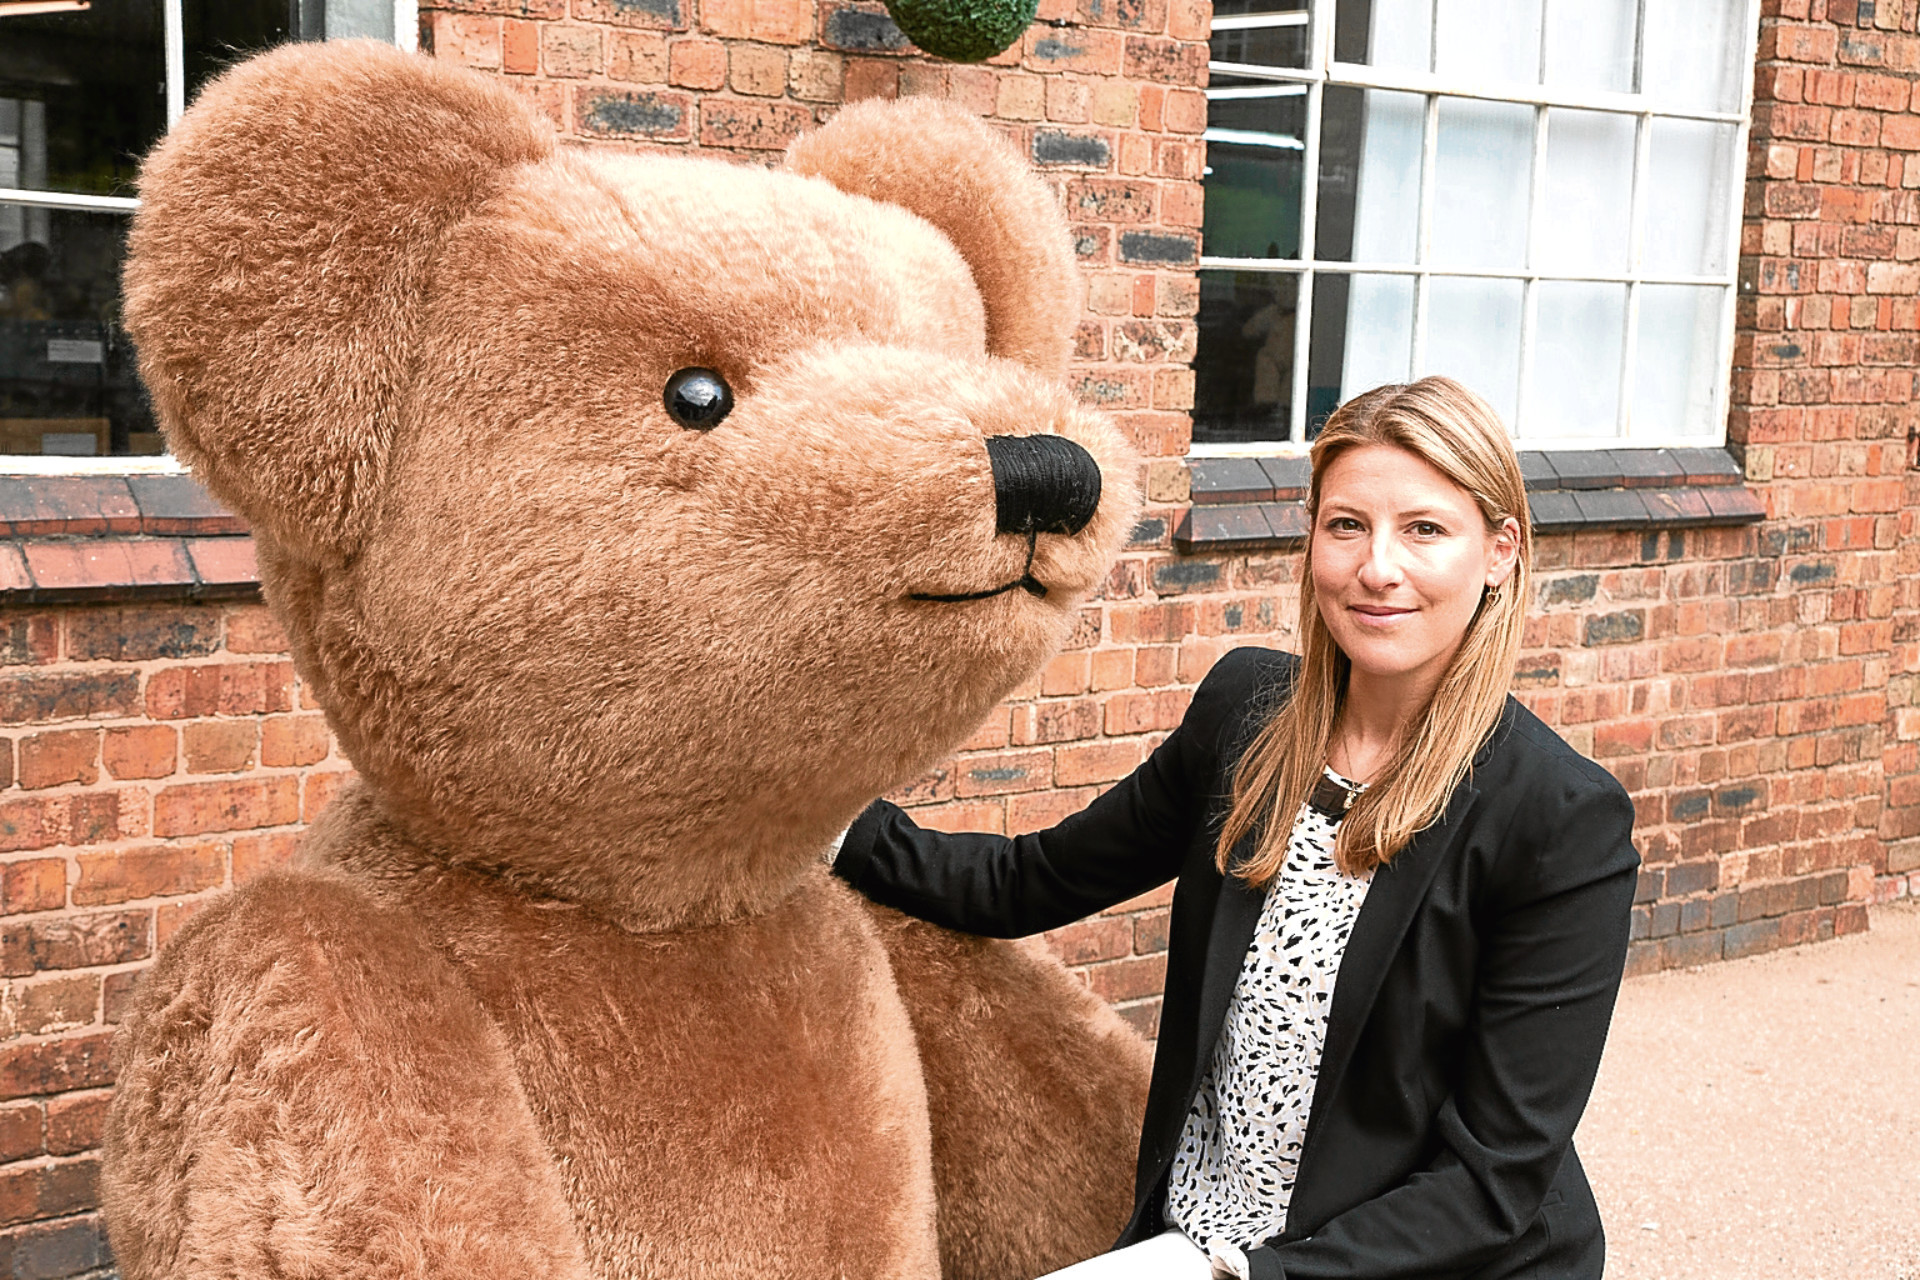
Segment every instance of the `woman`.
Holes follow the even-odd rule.
[[[1176,878],[1162,1023],[1136,1170],[1136,1209],[1114,1253],[1068,1269],[1079,1280],[1101,1277],[1601,1277],[1604,1243],[1597,1209],[1570,1141],[1596,1072],[1623,965],[1638,859],[1630,840],[1632,810],[1621,786],[1505,695],[1523,627],[1530,552],[1523,479],[1507,435],[1489,406],[1457,383],[1433,377],[1364,394],[1337,410],[1315,442],[1300,622],[1304,656],[1240,649],[1215,664],[1180,725],[1132,776],[1058,827],[1018,839],[922,832],[895,806],[876,803],[849,830],[834,870],[875,900],[961,931],[1015,937],[1062,925]]]

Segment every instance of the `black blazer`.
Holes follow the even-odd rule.
[[[1284,1233],[1249,1254],[1255,1278],[1316,1277],[1601,1277],[1605,1247],[1599,1215],[1571,1141],[1596,1073],[1623,968],[1638,858],[1630,839],[1633,810],[1620,784],[1512,700],[1441,818],[1377,872],[1354,926],[1336,982],[1317,1085]],[[1163,1231],[1166,1179],[1187,1112],[1209,1062],[1260,911],[1263,896],[1215,870],[1214,839],[1224,816],[1233,766],[1295,673],[1292,655],[1244,648],[1224,656],[1201,685],[1181,725],[1123,782],[1051,830],[1016,838],[923,832],[898,807],[879,801],[850,828],[834,870],[871,899],[954,929],[994,936],[1022,936],[1066,924],[1176,878],[1160,1031],[1138,1157],[1135,1210],[1119,1245]]]

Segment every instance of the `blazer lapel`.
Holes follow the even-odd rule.
[[[1338,972],[1300,1165],[1303,1172],[1314,1151],[1317,1117],[1321,1116],[1347,1067],[1388,968],[1437,871],[1464,832],[1466,817],[1480,793],[1465,783],[1456,790],[1439,820],[1423,831],[1375,875],[1347,943]]]

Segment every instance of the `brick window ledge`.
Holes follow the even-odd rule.
[[[1741,466],[1727,450],[1710,448],[1548,452],[1529,451],[1519,454],[1535,531],[1544,535],[1587,531],[1681,529],[1753,523],[1765,518],[1761,497],[1744,486]],[[1270,457],[1212,457],[1189,459],[1192,504],[1176,526],[1172,543],[1181,553],[1298,548],[1308,532],[1304,504],[1310,471],[1306,457]]]
[[[159,599],[257,599],[259,590],[253,543],[245,522],[219,505],[188,475],[68,476],[0,476],[0,605],[105,602]]]

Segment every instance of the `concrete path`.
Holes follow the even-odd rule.
[[[1897,904],[1874,908],[1868,933],[1751,958],[1631,979],[1625,985],[1592,1104],[1576,1140],[1596,1190],[1609,1236],[1609,1280],[1920,1280],[1920,905]]]

